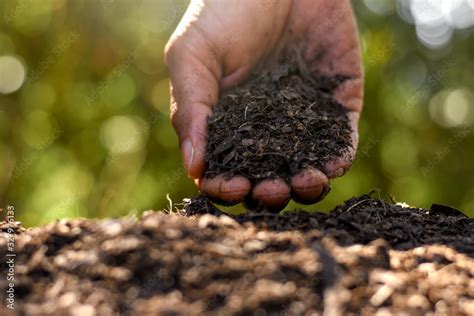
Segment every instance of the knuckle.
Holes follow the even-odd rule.
[[[188,129],[189,121],[190,120],[186,118],[186,114],[179,110],[179,108],[175,107],[170,109],[170,118],[171,124],[175,130],[178,134],[178,136],[182,136],[181,134],[185,133]]]
[[[176,40],[172,39],[170,39],[166,44],[164,50],[164,60],[166,65],[169,66],[173,57],[176,53],[176,46],[177,48]]]
[[[176,129],[178,128],[179,122],[179,116],[178,111],[176,106],[172,104],[170,107],[170,118],[172,126]]]
[[[164,60],[166,65],[169,66],[170,60],[174,49],[174,45],[172,41],[173,40],[169,40],[165,46],[164,51]]]
[[[184,44],[181,42],[183,41],[178,38],[170,38],[166,44],[164,50],[164,59],[165,63],[168,67],[172,65],[173,64],[173,60],[177,59],[181,52],[186,50],[183,47]]]

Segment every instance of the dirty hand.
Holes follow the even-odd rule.
[[[329,186],[329,179],[341,176],[350,166],[354,156],[357,143],[357,125],[362,105],[362,71],[359,40],[350,0],[258,0],[197,0],[192,2],[166,46],[165,55],[171,82],[171,110],[172,122],[178,135],[185,167],[190,177],[194,179],[202,192],[218,200],[236,203],[247,197],[273,209],[282,209],[291,198],[303,203],[314,203],[323,197]],[[308,169],[293,177],[289,186],[282,180],[264,180],[253,187],[248,179],[237,175],[230,180],[221,175],[211,179],[204,178],[207,131],[207,119],[218,100],[219,93],[244,81],[257,66],[266,65],[276,61],[280,55],[296,46],[302,48],[302,55],[312,72],[329,76],[339,74],[351,77],[335,90],[335,98],[348,109],[353,131],[352,136],[353,148],[349,148],[346,155],[326,164],[321,170]]]

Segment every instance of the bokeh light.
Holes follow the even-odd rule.
[[[460,88],[458,89],[447,89],[439,92],[430,100],[430,116],[435,122],[445,127],[455,127],[469,123],[470,113],[470,111],[474,110],[474,102],[468,90],[464,88]]]
[[[419,40],[426,46],[430,48],[439,48],[447,45],[453,36],[455,29],[465,29],[474,25],[474,10],[467,0],[452,0],[448,1],[438,0],[410,0],[411,15],[416,25],[416,32]],[[399,6],[401,15],[406,17],[408,15],[404,11],[408,1],[403,1]]]
[[[145,144],[148,128],[145,121],[144,123],[141,119],[124,116],[116,116],[106,120],[101,128],[101,140],[104,145],[112,155],[132,153],[142,149]]]
[[[364,0],[364,4],[372,11],[377,14],[382,15],[387,15],[392,13],[395,11],[395,7],[396,3],[392,0]]]
[[[20,88],[24,81],[26,71],[24,66],[22,62],[17,58],[13,56],[0,56],[0,93],[5,94],[14,92]]]

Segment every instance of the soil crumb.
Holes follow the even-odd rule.
[[[245,84],[223,95],[213,110],[213,114],[208,120],[209,133],[206,157],[208,167],[205,173],[205,177],[213,177],[219,174],[224,174],[229,177],[236,175],[244,176],[254,183],[262,179],[279,178],[289,181],[292,175],[307,167],[321,168],[329,161],[344,154],[352,146],[350,137],[351,131],[346,109],[331,96],[334,89],[348,78],[341,75],[332,77],[310,75],[306,65],[295,57],[290,59],[271,70],[255,75]]]
[[[38,228],[24,229],[14,222],[15,250],[15,310],[7,310],[3,294],[0,315],[308,315],[325,313],[329,315],[389,315],[393,314],[416,315],[474,315],[474,221],[453,208],[435,205],[429,210],[402,207],[364,195],[347,201],[329,214],[299,212],[279,214],[248,213],[233,217],[222,213],[202,197],[187,202],[187,210],[173,213],[147,211],[142,217],[101,220],[60,220]],[[7,249],[7,222],[0,224],[0,249]],[[5,293],[9,284],[3,276],[0,282],[0,293]],[[7,276],[9,266],[2,264],[1,275]]]

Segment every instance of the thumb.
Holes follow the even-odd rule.
[[[211,72],[211,65],[215,66],[218,63],[212,59],[212,54],[200,56],[195,56],[189,46],[190,41],[183,41],[183,39],[178,39],[167,46],[165,54],[170,76],[170,84],[171,106],[170,110],[172,123],[178,135],[184,165],[187,171],[189,176],[195,179],[201,178],[205,168],[205,163],[204,158],[206,150],[207,138],[207,118],[212,112],[212,106],[217,103],[219,91],[219,83],[218,76],[221,74],[217,71]],[[208,62],[201,61],[206,59]]]

